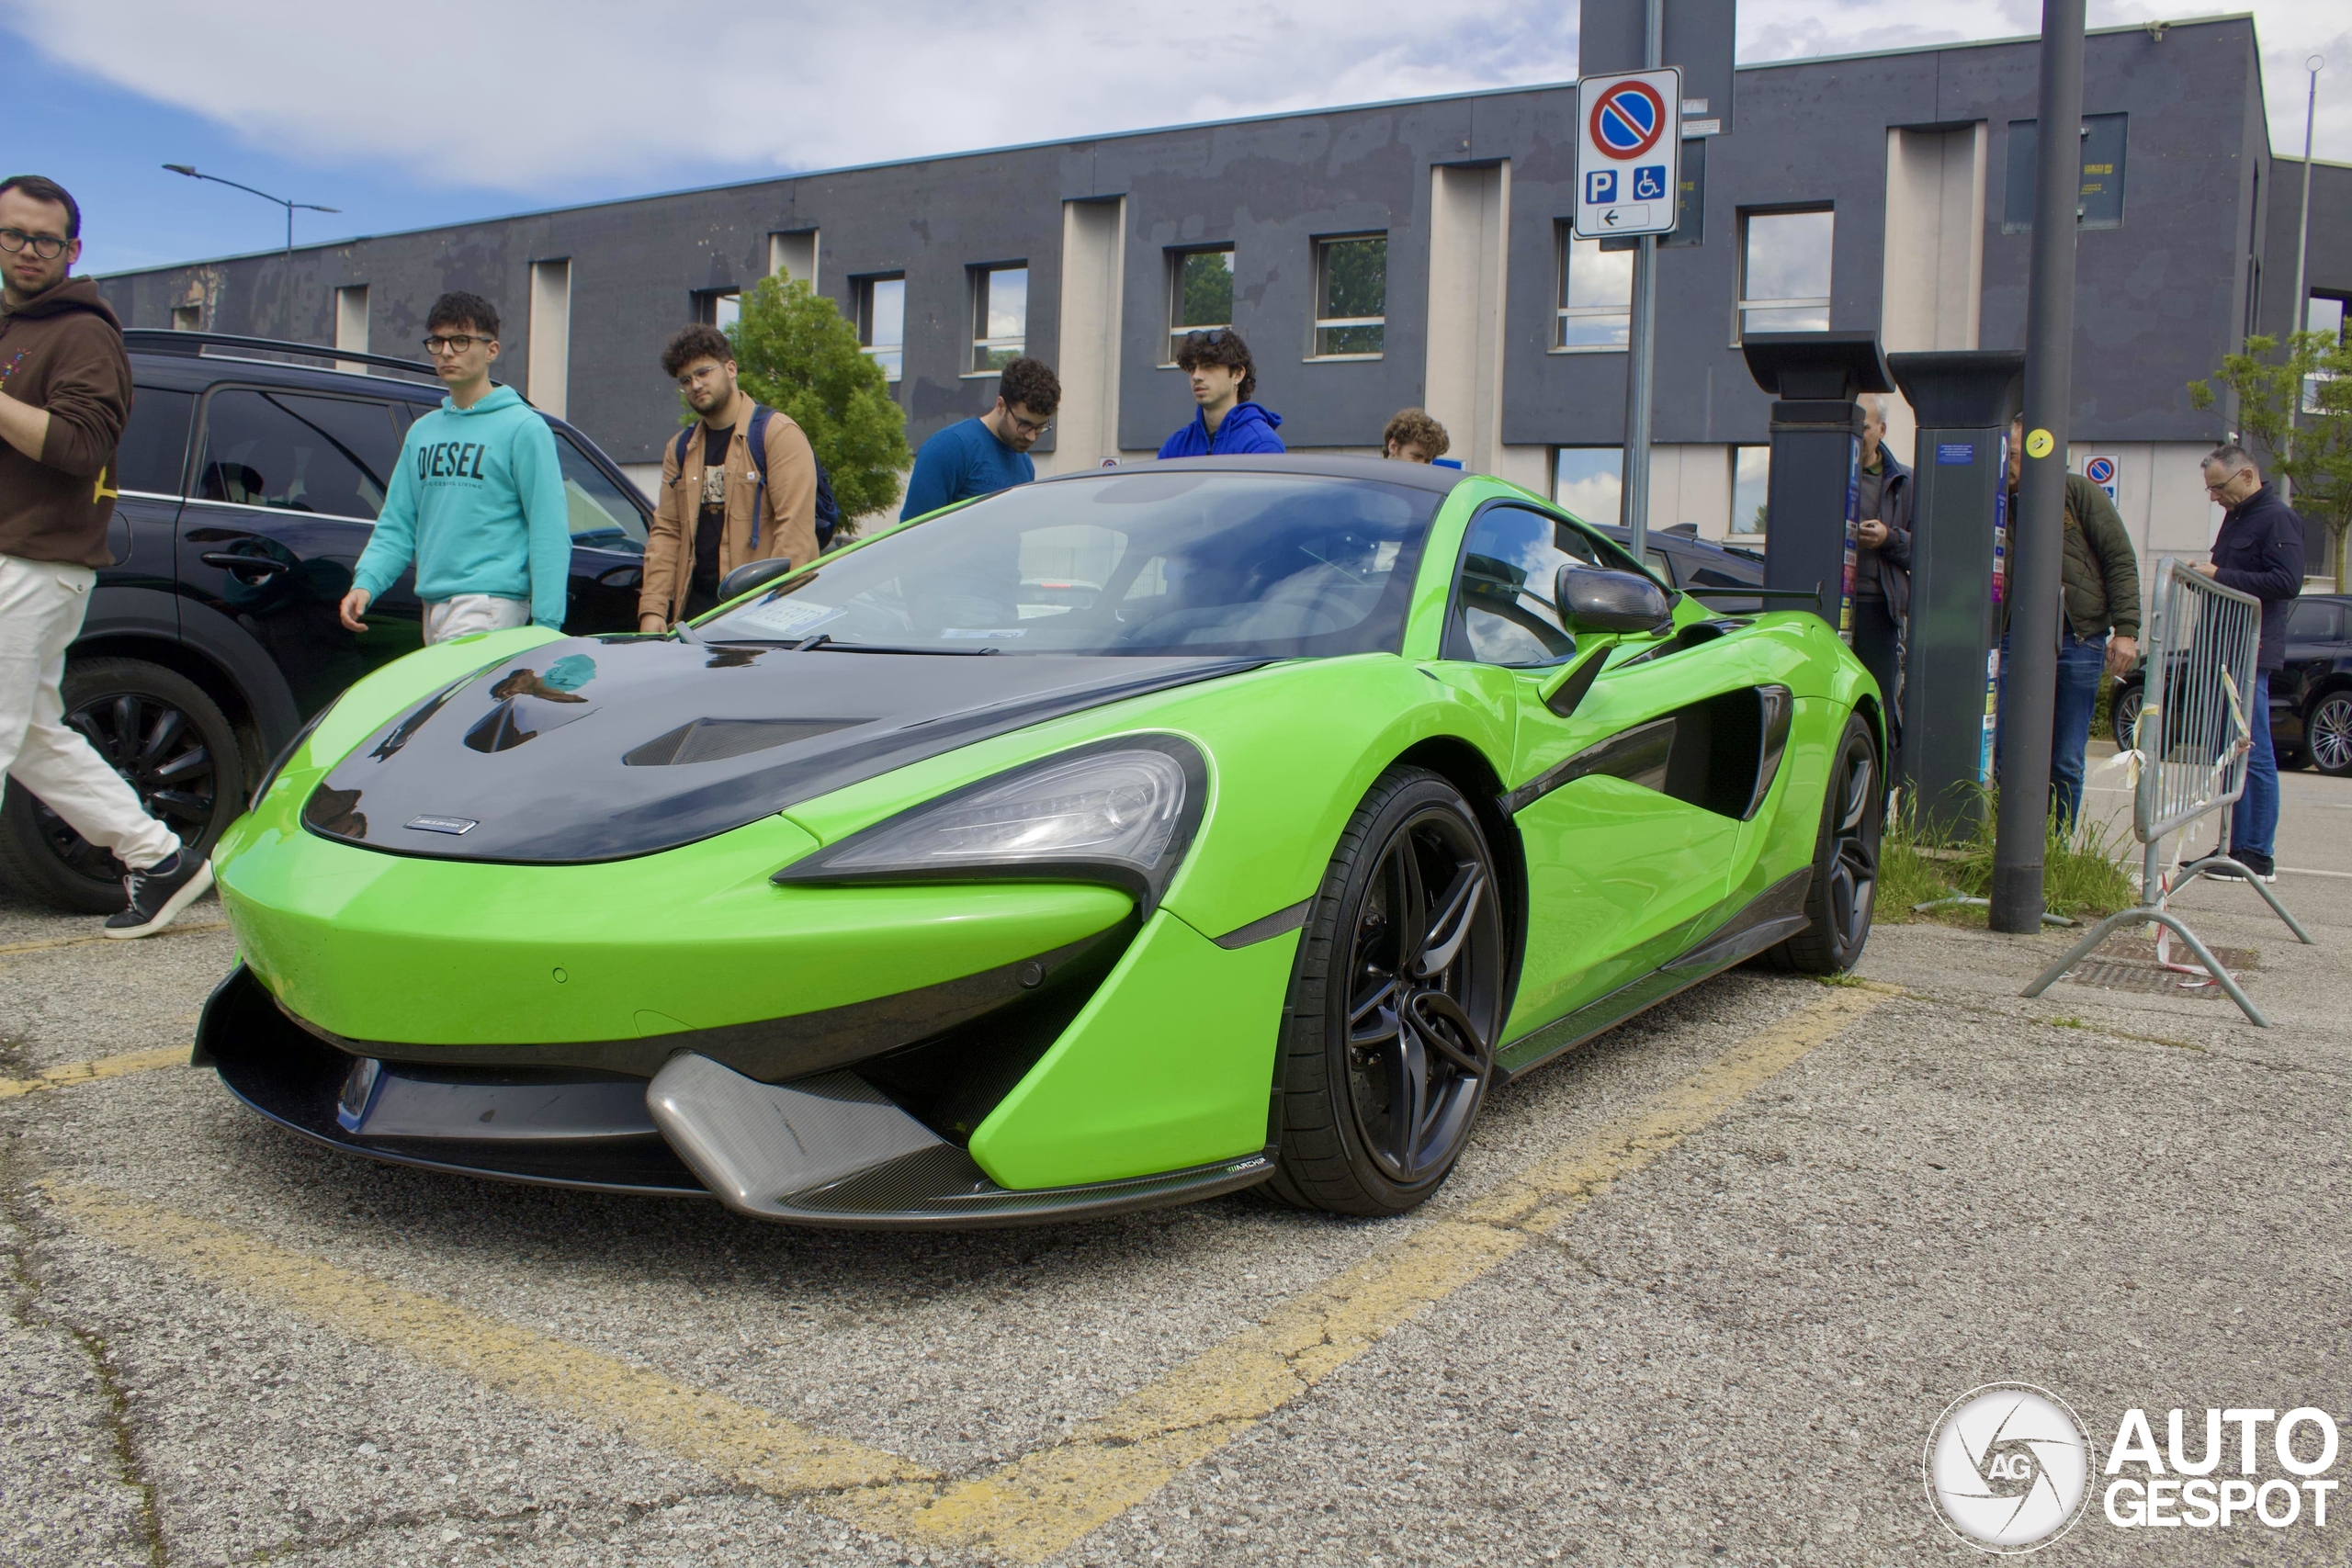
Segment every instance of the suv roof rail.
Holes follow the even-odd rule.
[[[207,347],[218,347],[256,354],[292,355],[379,367],[438,379],[438,373],[431,365],[364,352],[279,340],[200,331],[149,328],[123,330],[126,346],[146,352],[204,357]]]

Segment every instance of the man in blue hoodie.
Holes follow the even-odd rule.
[[[497,310],[469,292],[441,295],[428,313],[425,347],[449,393],[440,408],[411,424],[371,539],[355,569],[355,584],[341,603],[341,622],[354,632],[363,631],[366,608],[413,562],[427,646],[473,633],[536,625],[560,631],[566,610],[571,548],[568,500],[553,435],[546,421],[510,388],[492,386],[489,368],[499,354]]]
[[[1260,453],[1282,453],[1286,449],[1276,433],[1283,417],[1249,400],[1255,389],[1254,366],[1246,342],[1230,327],[1188,333],[1176,355],[1177,367],[1187,374],[1197,407],[1193,420],[1170,436],[1157,454],[1160,458]]]

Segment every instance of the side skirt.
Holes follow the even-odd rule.
[[[1809,864],[1767,888],[1705,940],[1663,965],[1504,1046],[1498,1054],[1495,1082],[1507,1083],[1673,996],[1786,940],[1806,923],[1803,908],[1813,872]]]

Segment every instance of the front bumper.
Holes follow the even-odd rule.
[[[696,1050],[676,1049],[649,1075],[582,1065],[531,1066],[512,1051],[505,1061],[458,1060],[465,1052],[368,1045],[337,1038],[289,1011],[242,964],[214,991],[199,1023],[195,1057],[251,1109],[311,1140],[372,1159],[485,1178],[605,1191],[715,1197],[737,1212],[766,1220],[849,1228],[965,1228],[1085,1218],[1204,1198],[1254,1184],[1272,1173],[1272,1149],[1172,1170],[1052,1187],[1009,1189],[993,1180],[967,1148],[932,1125],[992,1091],[998,1100],[1024,1074],[1038,1035],[1048,1044],[1091,993],[1041,998],[1027,1017],[991,1015],[989,1047],[951,1032],[865,1061],[856,1072],[837,1065],[780,1083],[762,1081]],[[941,1064],[951,1055],[973,1069],[961,1091]],[[1064,992],[1079,991],[1087,964],[1078,963]]]

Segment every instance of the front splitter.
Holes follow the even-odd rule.
[[[677,1055],[645,1084],[645,1117],[616,1113],[617,1075],[446,1066],[419,1046],[420,1061],[360,1057],[337,1048],[288,1017],[258,979],[241,965],[211,995],[198,1027],[195,1062],[214,1066],[227,1089],[253,1111],[311,1141],[372,1160],[485,1179],[596,1191],[715,1198],[749,1217],[797,1224],[848,1229],[972,1229],[1085,1219],[1204,1199],[1262,1182],[1274,1172],[1272,1146],[1190,1168],[1052,1189],[1012,1190],[995,1184],[964,1149],[939,1137],[851,1071],[769,1085],[691,1052]],[[358,1066],[379,1062],[356,1106],[345,1099]],[[397,1136],[374,1130],[398,1104]]]

